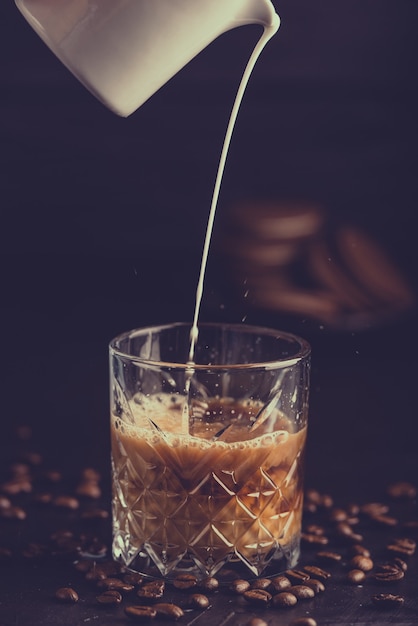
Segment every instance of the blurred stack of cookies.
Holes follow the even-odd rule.
[[[351,225],[332,224],[322,207],[303,203],[260,203],[234,207],[229,214],[223,240],[223,253],[231,270],[232,280],[238,291],[244,289],[251,305],[257,308],[282,312],[316,320],[338,328],[360,328],[392,318],[412,308],[415,301],[414,295],[405,278],[385,251],[373,238]]]

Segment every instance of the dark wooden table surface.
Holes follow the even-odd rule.
[[[203,53],[128,120],[119,119],[106,110],[71,77],[24,22],[11,1],[0,5],[0,199],[1,221],[0,238],[2,429],[0,440],[1,495],[27,512],[24,520],[0,518],[0,626],[126,624],[123,607],[98,607],[96,586],[74,567],[74,553],[58,554],[54,532],[71,529],[79,544],[92,508],[109,513],[109,461],[107,343],[117,333],[141,325],[191,318],[204,230],[222,138],[239,75],[255,36],[251,29],[231,33]],[[357,328],[331,327],[310,318],[264,309],[241,297],[217,244],[228,207],[247,200],[300,200],[318,203],[332,216],[332,223],[352,223],[379,241],[416,292],[416,252],[417,40],[414,32],[418,10],[414,2],[358,0],[349,4],[284,0],[276,6],[282,18],[281,32],[265,51],[252,80],[236,131],[225,176],[201,319],[245,322],[285,328],[306,336],[313,348],[311,404],[305,486],[332,497],[333,507],[305,513],[304,526],[324,524],[329,541],[326,548],[341,552],[342,563],[323,566],[331,572],[324,592],[287,610],[256,608],[224,589],[210,596],[210,609],[185,613],[179,624],[247,625],[257,615],[270,625],[285,626],[297,617],[311,615],[321,625],[395,624],[411,626],[418,623],[418,556],[404,557],[409,568],[401,582],[383,585],[374,580],[375,569],[392,557],[386,546],[400,536],[417,540],[417,499],[388,496],[388,485],[401,482],[418,486],[416,418],[416,307],[390,319],[377,319]],[[343,540],[329,520],[332,509],[371,502],[386,503],[395,526],[372,520],[363,507],[355,528],[371,551],[375,566],[362,585],[347,585],[351,541]],[[74,495],[82,470],[90,467],[101,473],[99,499],[80,498],[80,508],[73,510],[34,502],[40,493]],[[7,496],[5,485],[17,459],[30,465],[32,492]],[[88,533],[109,548],[110,517],[90,520]],[[403,606],[382,611],[371,604],[371,596],[383,592],[404,596]],[[56,588],[72,585],[81,597],[75,605],[62,605],[53,599]],[[301,565],[317,563],[318,546],[303,543]],[[165,598],[181,603],[185,599],[168,586]],[[51,483],[50,470],[59,471],[60,481]]]

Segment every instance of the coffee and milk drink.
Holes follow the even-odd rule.
[[[183,408],[177,396],[148,397],[136,395],[130,403],[131,414],[135,417],[135,424],[128,424],[122,416],[112,415],[112,435],[114,531],[113,556],[137,571],[174,578],[180,572],[192,572],[200,578],[215,574],[226,564],[235,576],[261,575],[269,566],[273,573],[293,567],[298,560],[303,497],[303,461],[306,426],[297,431],[292,423],[280,413],[252,432],[251,424],[260,407],[250,402],[242,403],[220,398],[210,400],[204,408],[192,404],[191,411],[198,414],[188,434],[179,434]],[[147,417],[151,417],[156,428],[150,427]]]

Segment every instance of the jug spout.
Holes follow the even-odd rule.
[[[38,34],[56,55],[89,91],[116,114],[126,117],[131,114],[204,48],[224,32],[245,24],[258,23],[273,30],[278,28],[279,19],[270,0],[177,0],[75,0],[15,0],[17,7]]]
[[[270,0],[242,0],[239,4],[237,18],[237,25],[243,25],[251,23],[258,23],[273,30],[278,30],[280,23],[280,19],[275,10],[275,8]]]

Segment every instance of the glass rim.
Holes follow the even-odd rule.
[[[136,364],[173,369],[194,370],[205,370],[209,369],[218,371],[227,370],[269,369],[289,367],[310,357],[311,347],[308,341],[293,333],[263,326],[245,324],[217,322],[205,323],[198,323],[198,329],[211,328],[223,329],[251,335],[257,334],[290,341],[299,345],[299,349],[293,356],[247,363],[233,363],[219,364],[170,361],[142,357],[127,352],[116,345],[129,337],[133,338],[180,327],[187,327],[192,330],[192,322],[174,322],[165,324],[147,326],[135,328],[116,335],[109,343],[109,352],[111,356],[118,356]]]

